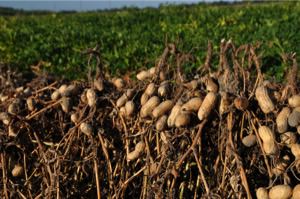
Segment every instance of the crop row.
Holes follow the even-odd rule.
[[[203,63],[206,51],[207,41],[210,40],[214,43],[218,43],[222,38],[231,39],[237,44],[257,42],[262,42],[262,50],[265,56],[262,70],[264,70],[278,78],[282,78],[284,69],[279,54],[292,51],[300,53],[300,39],[298,35],[300,27],[298,20],[300,16],[300,4],[296,2],[289,3],[249,4],[225,5],[208,5],[200,4],[192,6],[181,6],[166,5],[156,9],[149,8],[143,9],[128,8],[120,10],[79,13],[48,13],[44,15],[28,15],[0,16],[0,62],[8,63],[27,70],[31,65],[41,64],[41,68],[71,78],[83,77],[87,68],[87,58],[81,54],[82,51],[99,43],[103,62],[109,72],[123,74],[129,71],[134,71],[142,67],[152,67],[163,49],[165,43],[174,42],[180,50],[193,53],[196,57],[185,69],[189,71]],[[218,52],[218,46],[213,46],[214,50]]]

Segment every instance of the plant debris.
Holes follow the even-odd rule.
[[[138,72],[136,81],[119,78],[112,78],[104,73],[99,54],[92,52],[97,59],[96,72],[93,78],[93,71],[89,72],[89,82],[60,80],[44,75],[25,77],[2,66],[1,71],[0,137],[1,161],[1,198],[152,198],[268,198],[289,197],[299,191],[300,153],[299,131],[300,127],[300,101],[297,77],[298,70],[295,54],[287,54],[284,61],[292,64],[288,70],[286,83],[278,83],[271,79],[267,80],[261,70],[259,46],[247,44],[237,47],[230,41],[221,40],[219,53],[213,52],[209,42],[205,64],[192,74],[182,74],[182,65],[192,61],[192,55],[181,52],[172,44],[167,45],[155,67]],[[217,70],[211,69],[211,61],[219,56],[219,66]]]

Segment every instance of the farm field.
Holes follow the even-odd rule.
[[[41,14],[23,13],[10,16],[9,12],[0,17],[0,60],[4,63],[9,63],[24,69],[41,61],[45,62],[43,66],[49,71],[71,78],[83,77],[86,71],[87,57],[80,54],[83,50],[94,47],[99,42],[102,58],[109,72],[123,74],[129,71],[134,71],[142,67],[152,67],[167,43],[175,43],[178,49],[185,52],[192,52],[195,56],[195,60],[185,69],[189,71],[203,64],[208,40],[212,41],[214,45],[214,50],[218,50],[218,45],[221,39],[232,39],[237,45],[254,42],[261,42],[265,57],[263,65],[270,74],[275,74],[278,78],[282,78],[284,66],[280,65],[280,54],[293,51],[299,53],[300,39],[298,35],[300,28],[298,21],[300,13],[300,4],[296,2],[287,2],[285,3],[274,3],[223,5],[212,5],[174,6],[170,5],[162,6],[158,9],[137,9],[131,8],[120,10],[98,12],[76,13],[51,13]]]

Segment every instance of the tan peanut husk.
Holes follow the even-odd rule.
[[[149,96],[151,96],[155,94],[156,92],[156,85],[154,83],[150,83],[150,85],[149,83],[144,92],[145,93]]]
[[[120,97],[119,97],[116,103],[116,106],[119,107],[123,106],[126,102],[127,100],[127,98],[125,94],[124,94]]]
[[[119,111],[121,116],[124,116],[122,117],[126,116],[126,111],[125,106],[121,106],[123,107],[120,107]]]
[[[68,86],[66,84],[62,84],[58,89],[58,91],[62,96],[64,94]]]
[[[256,98],[261,109],[265,114],[267,114],[273,111],[274,111],[275,107],[268,93],[268,91],[266,87],[265,86],[261,86],[256,89],[255,94]]]
[[[260,126],[258,129],[258,131],[259,135],[263,142],[268,142],[272,141],[273,142],[275,141],[275,137],[274,133],[269,127],[265,126]]]
[[[183,111],[194,112],[198,111],[203,101],[200,97],[196,97],[192,98],[184,104],[182,106],[181,110]]]
[[[216,93],[212,92],[209,92],[204,99],[199,109],[198,113],[198,117],[200,121],[208,117],[211,112],[214,108],[216,104],[217,98],[217,97]]]
[[[100,78],[94,79],[93,84],[96,89],[101,92],[102,90],[103,92],[104,87],[104,83],[102,78],[98,77]]]
[[[278,151],[278,148],[275,142],[274,141],[271,141],[267,142],[263,142],[263,148],[267,156],[268,155],[276,155]]]
[[[62,97],[60,105],[61,105],[62,109],[65,113],[69,113],[72,107],[71,99],[68,97]]]
[[[290,186],[288,185],[277,185],[275,186],[274,186],[270,189],[269,194],[269,198],[272,199],[289,199],[292,195],[292,190]]]
[[[256,141],[256,136],[254,134],[250,134],[246,136],[242,139],[242,142],[246,147],[250,147],[256,144],[257,140]]]
[[[179,128],[182,127],[188,126],[190,122],[190,113],[188,112],[182,112],[184,111],[181,112],[176,116],[175,121],[175,127]]]
[[[293,188],[292,199],[300,199],[300,184],[298,184]]]
[[[140,102],[142,106],[149,100],[150,96],[145,93],[143,93],[140,99]]]
[[[155,108],[152,113],[153,117],[156,118],[157,118],[165,114],[171,110],[173,108],[174,104],[172,100],[168,100],[164,101],[161,103],[156,107]]]
[[[85,122],[84,122],[80,124],[80,128],[81,132],[83,132],[85,135],[90,136],[92,135],[93,131],[93,130],[90,124],[89,124]]]
[[[169,82],[167,81],[165,81],[161,83],[158,89],[158,95],[162,97],[165,97],[169,95]]]
[[[130,116],[129,117],[133,115],[135,111],[135,105],[133,101],[131,100],[129,101],[127,101],[125,105],[125,108],[126,116]]]
[[[61,97],[61,95],[59,91],[57,90],[55,90],[51,95],[51,99],[56,101],[57,100]]]
[[[166,115],[161,116],[156,122],[156,124],[155,127],[156,125],[156,130],[159,131],[163,131],[167,126],[167,122],[168,116]]]
[[[257,199],[269,199],[268,192],[268,190],[266,188],[262,187],[258,188],[256,191],[256,195]]]
[[[132,89],[127,89],[126,92],[124,92],[122,96],[118,98],[117,103],[116,101],[116,106],[119,107],[124,106],[127,101],[128,100],[129,100],[133,97],[134,93],[134,90]]]
[[[279,133],[283,133],[287,131],[288,129],[288,118],[290,114],[290,108],[286,107],[284,107],[279,113],[276,118],[277,129]]]
[[[219,87],[217,83],[210,77],[206,77],[204,81],[206,85],[206,89],[207,91],[217,93],[219,89]]]
[[[28,110],[31,111],[35,110],[36,103],[34,98],[32,97],[30,97],[26,99],[26,102]]]
[[[177,115],[181,112],[181,107],[183,107],[179,104],[176,104],[172,109],[167,121],[168,126],[171,127],[175,126],[175,120]]]
[[[73,113],[73,115],[72,113],[70,118],[73,123],[77,124],[79,121],[79,113]]]
[[[87,102],[90,107],[92,107],[96,105],[97,101],[97,97],[96,93],[94,89],[91,88],[87,90],[86,93]]]
[[[300,106],[300,95],[298,94],[296,95],[294,95],[288,99],[288,102],[289,106],[293,108],[298,107]]]
[[[293,109],[293,110],[288,117],[288,123],[291,127],[295,127],[299,125],[300,123],[300,107],[297,107]]]
[[[11,171],[13,177],[21,177],[23,175],[24,171],[23,166],[22,166],[18,164],[16,164],[13,169],[12,172]]]
[[[143,81],[151,77],[152,76],[150,72],[148,71],[142,70],[144,71],[139,72],[136,76],[138,80]]]
[[[152,67],[148,69],[148,71],[151,76],[155,75],[156,71],[156,67]]]
[[[121,78],[113,78],[112,81],[113,85],[118,89],[121,89],[125,87],[125,81]]]
[[[64,96],[69,97],[69,96],[77,94],[78,90],[77,86],[72,84],[68,86],[60,92],[61,96]]]
[[[85,90],[81,93],[80,98],[81,102],[84,102],[82,103],[87,104],[88,103],[87,98],[87,94],[86,96],[87,90],[88,89]]]
[[[160,101],[160,99],[156,96],[154,96],[150,98],[142,107],[140,111],[140,116],[143,118],[149,116],[151,116],[154,109],[155,108],[159,105]]]
[[[296,160],[300,159],[300,144],[296,143],[295,144],[291,144],[290,146],[292,154],[294,155],[295,159],[298,159]]]
[[[140,141],[140,142],[136,144],[134,151],[131,152],[127,154],[127,161],[131,161],[136,159],[140,157],[143,153],[145,148],[145,143],[142,141]]]

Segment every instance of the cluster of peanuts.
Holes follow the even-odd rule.
[[[12,97],[1,93],[1,103],[5,109],[0,112],[0,121],[4,128],[7,129],[7,136],[13,139],[17,137],[21,128],[19,124],[24,121],[22,128],[26,128],[24,124],[30,125],[30,119],[39,119],[39,115],[45,112],[53,110],[61,110],[69,117],[74,126],[77,126],[80,131],[87,136],[92,136],[95,130],[91,124],[83,119],[79,108],[77,107],[81,105],[91,107],[89,109],[96,108],[98,98],[97,94],[104,90],[103,81],[98,79],[93,82],[89,85],[75,83],[67,84],[62,84],[57,87],[51,84],[43,88],[39,89],[30,86],[26,87],[22,86],[15,89]],[[19,177],[24,175],[24,170],[23,165],[15,161],[11,161],[11,165],[9,165],[11,175],[15,177]],[[120,81],[123,82],[120,78],[116,79],[112,79],[111,84],[116,87],[120,87]],[[67,123],[70,121],[62,121]],[[80,96],[79,101],[77,96]]]
[[[300,134],[300,95],[296,94],[291,96],[288,100],[288,104],[283,106],[278,112],[276,116],[276,129],[272,130],[269,126],[261,125],[258,129],[258,134],[262,142],[262,147],[266,155],[272,157],[279,157],[280,152],[280,148],[287,147],[295,159],[294,164],[299,166],[300,150],[300,145],[297,141],[297,134]],[[268,198],[273,199],[287,199],[292,196],[293,199],[300,198],[300,185],[295,186],[293,190],[288,184],[272,186],[268,194],[268,190],[262,187],[257,190],[257,199],[266,199]],[[265,85],[262,85],[256,89],[255,95],[259,106],[263,113],[268,114],[275,112],[276,108],[271,98]],[[272,169],[272,175],[279,176],[284,174],[291,163],[290,156],[284,155],[281,161],[274,165]],[[280,141],[278,143],[275,137],[279,137]],[[274,130],[276,133],[275,135]]]
[[[128,89],[117,99],[115,104],[119,111],[120,115],[126,118],[130,118],[137,116],[145,120],[150,119],[155,121],[155,129],[160,132],[164,140],[164,130],[172,128],[179,128],[188,127],[191,122],[194,115],[198,116],[199,121],[205,120],[216,105],[218,93],[218,84],[211,78],[195,79],[182,85],[188,90],[187,96],[177,99],[179,100],[170,99],[174,97],[174,93],[172,93],[174,86],[174,82],[166,79],[163,71],[160,72],[158,84],[153,81],[157,69],[153,67],[149,69],[139,72],[136,77],[142,82],[148,82],[142,91],[139,99],[133,99],[136,93],[134,89]],[[132,152],[127,155],[127,160],[131,161],[138,158],[144,150],[145,144],[140,140]],[[196,89],[202,84],[206,86],[207,93],[205,97],[202,96],[206,93],[204,92],[200,92],[200,89]]]
[[[120,78],[113,78],[109,83],[115,87],[107,89],[110,93],[106,96],[111,101],[110,113],[117,112],[119,117],[126,122],[135,120],[152,123],[164,144],[168,143],[167,139],[169,130],[193,127],[205,120],[211,119],[222,122],[221,117],[232,110],[244,113],[251,111],[249,107],[257,102],[260,116],[264,114],[265,119],[258,122],[257,132],[253,131],[240,140],[245,147],[252,147],[258,143],[264,156],[272,160],[276,159],[271,166],[271,176],[284,177],[284,183],[256,189],[256,198],[261,199],[300,199],[300,184],[290,183],[287,174],[287,170],[294,166],[300,172],[300,146],[298,139],[300,132],[300,94],[294,94],[279,103],[274,103],[274,99],[281,98],[275,94],[271,96],[266,81],[255,87],[252,97],[246,98],[245,93],[241,95],[226,92],[218,81],[218,77],[211,74],[200,77],[196,77],[192,80],[185,82],[179,82],[167,78],[166,71],[158,71],[158,66],[139,72],[135,77],[140,81],[137,85],[143,88],[127,88],[125,80]],[[71,124],[87,137],[92,137],[97,129],[91,120],[82,113],[86,106],[91,113],[95,110],[101,111],[99,102],[105,86],[101,78],[96,79],[88,86],[82,86],[75,84],[64,84],[39,91],[33,91],[29,88],[18,89],[17,95],[10,99],[1,95],[1,101],[7,103],[6,110],[0,113],[0,120],[7,129],[9,138],[18,136],[19,126],[13,122],[20,119],[28,121],[33,118],[37,119],[41,112],[57,107],[67,115],[68,121],[63,121]],[[135,135],[135,146],[126,152],[127,163],[137,161],[142,157],[146,150],[147,142],[141,137]],[[17,177],[24,175],[23,164],[15,163],[10,172],[12,176]],[[283,150],[287,149],[281,160],[278,160]],[[276,118],[272,126],[270,120]],[[221,116],[213,119],[212,115]],[[46,94],[43,92],[52,90]],[[293,188],[288,184],[293,184]],[[43,100],[39,99],[42,95]]]
[[[134,89],[129,89],[116,101],[116,105],[119,109],[121,115],[125,117],[133,117],[134,114],[139,114],[139,118],[149,118],[155,121],[155,127],[157,131],[162,132],[166,129],[175,127],[176,128],[188,127],[191,122],[191,116],[197,114],[199,122],[207,118],[213,110],[217,110],[221,114],[225,113],[229,108],[228,96],[226,92],[219,92],[219,87],[217,81],[211,77],[207,77],[200,79],[195,79],[183,85],[193,93],[186,99],[179,98],[178,100],[169,99],[169,95],[172,90],[172,82],[164,79],[160,78],[161,82],[157,84],[151,81],[155,73],[155,67],[142,71],[137,74],[137,79],[141,81],[148,81],[138,103],[133,100],[134,94]],[[300,144],[297,143],[297,132],[300,133],[300,95],[293,95],[288,100],[288,106],[282,107],[276,117],[277,132],[279,133],[280,143],[277,143],[274,131],[269,127],[265,125],[260,125],[258,129],[258,134],[261,141],[264,152],[267,156],[275,156],[279,154],[279,145],[289,147],[296,160],[300,159]],[[293,191],[287,184],[273,186],[268,194],[267,189],[262,187],[257,190],[257,197],[260,199],[270,198],[271,199],[292,197],[295,199],[300,197],[298,184]],[[255,98],[261,111],[266,114],[274,113],[276,108],[273,101],[269,95],[267,85],[263,85],[269,82],[265,81],[262,85],[257,87],[255,91]],[[289,165],[290,159],[288,155],[283,157],[284,161],[278,163],[272,169],[272,173],[277,176],[281,176]],[[132,152],[128,154],[127,159],[130,161],[138,158],[144,152],[145,144],[140,140]],[[247,109],[249,103],[246,97],[236,96],[232,103],[236,109],[243,111]],[[242,142],[246,147],[250,147],[256,144],[258,139],[253,132],[243,138]],[[206,90],[203,94],[197,89],[200,84],[206,85]],[[290,128],[298,130],[294,133]],[[161,77],[165,75],[159,75]]]

